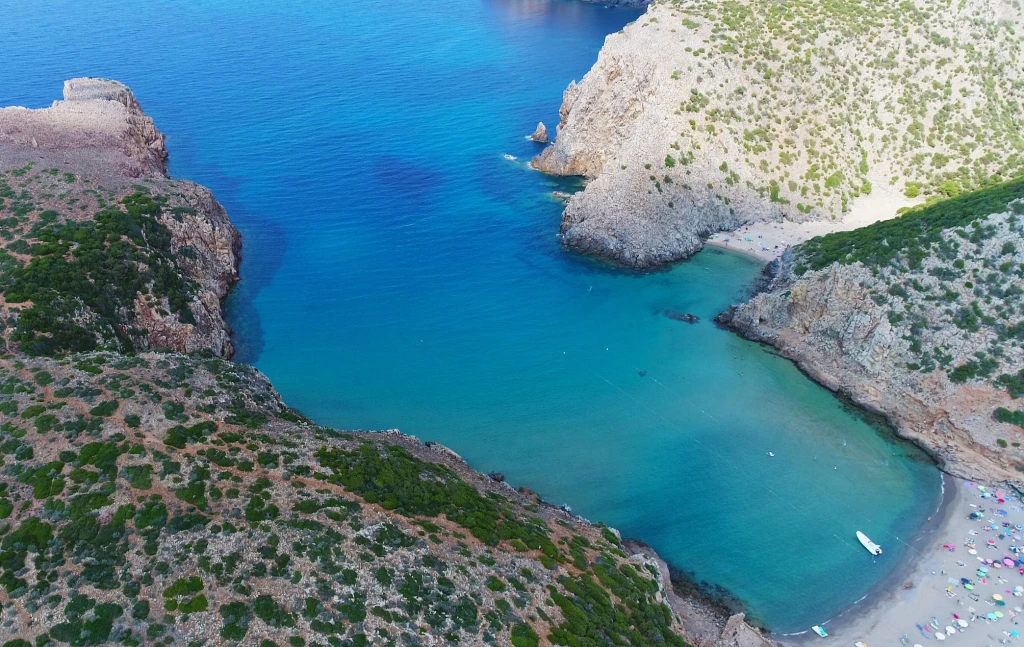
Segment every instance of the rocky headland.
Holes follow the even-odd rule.
[[[589,183],[567,203],[560,232],[566,246],[641,269],[684,258],[700,249],[705,238],[716,231],[731,231],[747,221],[867,223],[894,216],[897,209],[931,197],[951,197],[1012,177],[1024,169],[1022,13],[1015,0],[923,1],[899,4],[870,0],[841,3],[813,2],[658,0],[636,22],[609,36],[592,71],[565,91],[556,140],[532,164],[548,174],[587,176]]]
[[[1018,399],[1024,395],[1024,349],[1021,344],[1024,322],[1024,179],[1019,179],[907,212],[900,217],[857,230],[815,238],[794,248],[768,269],[763,290],[719,319],[746,337],[770,344],[796,363],[816,381],[887,417],[901,435],[928,449],[944,470],[962,478],[1019,482],[1024,471],[1024,418]]]
[[[647,547],[622,541],[617,532],[543,503],[535,494],[475,472],[449,449],[397,433],[344,432],[317,426],[286,406],[265,377],[253,368],[228,362],[231,346],[220,303],[238,277],[239,236],[208,189],[166,176],[164,139],[127,88],[111,80],[77,79],[65,84],[65,99],[44,110],[0,109],[0,266],[5,344],[0,360],[0,630],[5,647],[170,644],[317,645],[576,645],[593,644],[761,647],[769,642],[741,620],[674,592],[664,563]]]
[[[206,349],[228,359],[234,352],[221,309],[221,301],[238,278],[240,238],[222,207],[205,188],[186,181],[173,181],[166,175],[164,137],[145,114],[130,90],[118,82],[96,79],[76,79],[65,82],[63,99],[44,109],[0,108],[0,209],[7,213],[0,224],[4,247],[0,252],[3,327],[1,333],[7,350],[38,354],[86,351],[101,348],[126,352],[160,347],[182,352]]]

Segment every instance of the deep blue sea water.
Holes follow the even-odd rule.
[[[523,167],[539,147],[523,139],[541,118],[553,128],[564,87],[591,66],[604,39],[639,14],[566,0],[485,0],[281,3],[276,0],[0,2],[0,103],[42,107],[58,97],[63,79],[84,74],[116,78],[130,85],[168,139],[173,174],[211,186],[244,236],[242,282],[228,301],[240,358],[266,371],[288,402],[321,423],[348,428],[395,428],[449,445],[482,471],[503,471],[509,481],[652,544],[670,563],[735,593],[773,630],[803,630],[846,607],[892,570],[905,555],[903,543],[938,501],[939,472],[916,451],[890,441],[780,358],[711,325],[712,317],[740,297],[760,268],[746,258],[708,251],[668,271],[643,275],[618,271],[561,250],[555,237],[561,207],[548,193],[564,186]],[[885,556],[872,561],[852,537],[859,528],[886,547]],[[664,318],[665,308],[698,314],[695,326]]]

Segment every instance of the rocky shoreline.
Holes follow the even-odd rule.
[[[834,263],[825,268],[796,275],[806,256],[800,245],[768,265],[749,300],[720,314],[717,321],[745,338],[768,345],[795,364],[814,381],[886,420],[899,436],[918,445],[933,458],[942,470],[959,478],[1011,483],[1019,487],[1024,456],[1019,449],[1024,436],[1020,427],[994,418],[995,410],[1014,410],[1016,395],[1000,384],[1024,366],[1024,358],[1014,344],[1001,349],[1008,327],[986,313],[988,308],[1002,310],[1017,299],[1012,288],[996,301],[991,294],[983,311],[977,300],[971,308],[981,313],[977,324],[957,323],[957,314],[924,313],[909,321],[900,314],[927,309],[934,289],[956,298],[950,279],[965,273],[964,302],[976,296],[965,261],[925,255],[922,270],[872,268],[861,264]],[[993,224],[989,240],[978,239],[978,268],[989,257],[1018,246],[1023,239],[1014,227],[1005,224],[1012,216],[995,213],[984,218]],[[941,365],[924,350],[933,338],[941,345]],[[981,365],[979,357],[988,358],[984,376],[970,372]],[[1024,203],[1020,198],[1009,206],[1019,209]],[[950,230],[944,240],[959,237]],[[1017,278],[1003,279],[1008,286]]]

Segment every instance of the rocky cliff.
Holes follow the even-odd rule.
[[[945,470],[967,479],[1018,480],[1024,468],[1024,419],[1018,400],[1024,393],[1024,299],[1024,178],[909,212],[898,218],[855,231],[816,238],[796,248],[774,267],[775,274],[764,291],[720,318],[743,335],[774,346],[818,382],[889,418],[900,434],[927,448]]]
[[[567,203],[560,231],[567,246],[641,268],[685,257],[697,251],[708,234],[750,221],[875,220],[893,215],[897,207],[931,196],[951,197],[1013,175],[1024,167],[1024,60],[1021,56],[1024,17],[1014,0],[924,1],[898,4],[876,0],[814,2],[659,0],[637,21],[608,38],[592,71],[565,91],[556,141],[533,162],[536,168],[552,174],[586,176],[590,183]]]
[[[164,139],[128,88],[117,82],[94,79],[77,79],[65,82],[64,99],[45,109],[8,108],[0,110],[0,210],[6,216],[0,222],[3,299],[0,303],[6,323],[2,333],[9,349],[14,345],[31,354],[48,354],[104,347],[124,351],[164,348],[184,352],[207,348],[224,358],[232,355],[230,331],[223,318],[221,301],[237,278],[239,237],[222,208],[207,189],[185,181],[172,181],[166,176]]]

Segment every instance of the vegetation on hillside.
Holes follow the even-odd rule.
[[[507,644],[536,647],[544,635],[557,645],[686,645],[673,631],[674,615],[660,601],[656,567],[628,560],[613,532],[578,523],[550,508],[517,502],[495,484],[459,466],[426,459],[433,453],[415,441],[369,434],[351,434],[313,426],[286,407],[257,371],[204,355],[94,353],[53,358],[0,359],[0,582],[8,598],[0,607],[0,621],[36,645],[199,645],[230,641],[256,645],[328,645]]]
[[[880,181],[909,198],[953,197],[1005,181],[1024,172],[1024,67],[1022,22],[987,2],[932,0],[914,3],[883,0],[666,0],[638,21],[639,27],[672,35],[655,40],[674,49],[653,54],[662,66],[668,60],[666,90],[679,83],[682,100],[672,111],[668,150],[650,150],[644,174],[665,200],[678,199],[678,187],[692,189],[689,165],[707,158],[700,181],[727,205],[738,184],[756,191],[794,216],[818,212],[835,218],[850,209],[852,200],[878,190]],[[1020,1],[1012,0],[1019,16]]]
[[[983,384],[1006,391],[1011,400],[1024,395],[1024,196],[1024,177],[914,209],[896,218],[851,231],[814,238],[794,249],[794,273],[798,276],[814,276],[838,265],[853,265],[870,270],[859,284],[874,303],[872,316],[884,315],[900,343],[896,354],[906,351],[910,358],[900,369],[927,374],[940,369],[953,384]],[[991,415],[994,420],[1024,428],[1024,412],[999,406]],[[1004,439],[995,439],[1000,448],[1008,445]]]
[[[196,323],[190,305],[196,287],[178,268],[178,255],[171,250],[171,233],[160,221],[167,197],[151,195],[143,186],[116,202],[109,202],[96,191],[97,211],[87,216],[65,201],[66,213],[40,208],[39,203],[58,197],[38,192],[32,181],[42,175],[67,183],[70,173],[62,177],[54,170],[29,175],[30,167],[0,175],[0,210],[11,214],[0,221],[0,236],[9,241],[0,252],[0,291],[12,316],[8,318],[8,344],[29,355],[51,355],[92,350],[101,346],[130,353],[146,332],[135,327],[136,298],[155,304],[165,303],[182,323]]]
[[[909,270],[920,269],[922,262],[942,246],[943,234],[949,230],[966,227],[993,214],[1005,212],[1009,204],[1024,197],[1024,176],[1004,183],[910,210],[894,219],[881,221],[862,228],[815,237],[799,246],[797,254],[798,262],[795,270],[798,275],[808,270],[818,270],[835,263],[847,264],[860,262],[870,267],[902,265]],[[1022,202],[1014,207],[1020,210]]]

